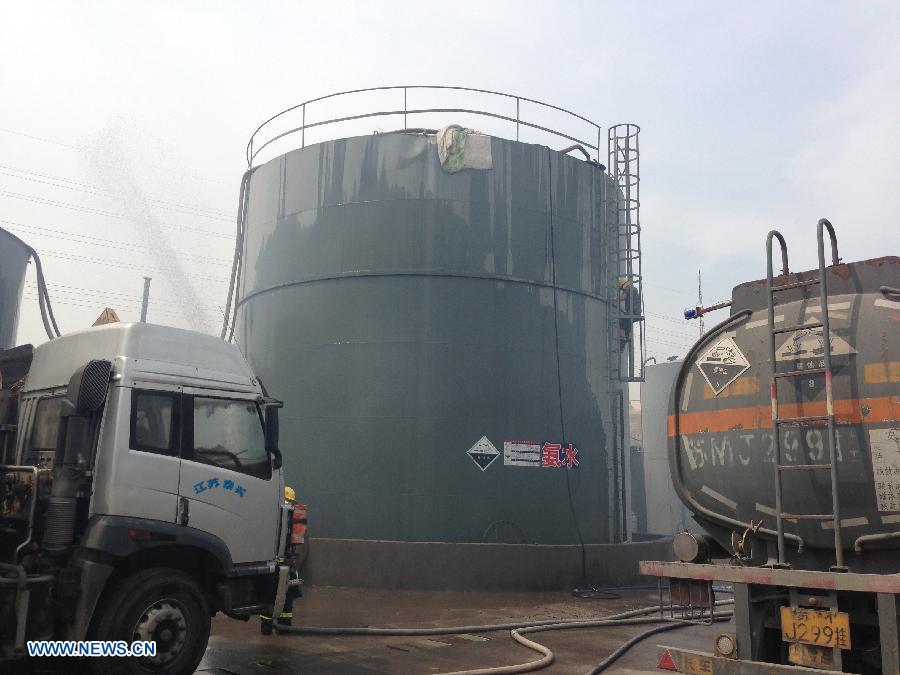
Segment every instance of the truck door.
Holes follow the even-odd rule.
[[[265,437],[262,414],[254,396],[184,389],[182,419],[184,428],[179,487],[179,523],[214,534],[228,545],[234,564],[272,560],[277,553],[282,493],[279,474],[272,470],[272,461],[265,448]]]
[[[134,387],[113,386],[107,404],[106,423],[102,432],[97,460],[93,508],[96,513],[143,518],[171,523],[175,521],[177,504],[180,463],[180,420],[181,396],[180,387],[151,383],[134,382]]]

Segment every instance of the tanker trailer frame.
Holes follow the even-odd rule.
[[[890,359],[898,343],[900,259],[895,256],[841,265],[832,224],[823,218],[817,225],[819,269],[790,275],[785,239],[775,230],[767,238],[767,280],[742,284],[733,290],[730,317],[701,338],[687,354],[672,393],[668,420],[669,456],[675,490],[710,535],[680,532],[675,539],[676,562],[641,561],[641,574],[658,577],[661,616],[711,623],[716,590],[729,583],[734,590],[734,633],[716,634],[712,654],[660,645],[657,668],[688,673],[753,673],[842,672],[900,674],[898,615],[900,588],[900,402],[900,361]],[[782,276],[773,275],[772,242],[781,244]],[[831,265],[826,266],[824,232],[831,242]]]

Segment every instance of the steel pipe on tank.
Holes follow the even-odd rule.
[[[836,236],[832,225],[827,219],[823,218],[817,222],[817,234],[821,319],[823,330],[823,345],[825,365],[825,386],[827,423],[834,524],[834,537],[835,563],[837,568],[844,568],[844,556],[842,538],[841,516],[837,467],[838,463],[836,455],[834,406],[832,371],[832,360],[829,319],[827,283],[824,244],[824,229],[827,228],[831,243],[832,264],[836,266],[839,262]]]
[[[780,246],[782,262],[782,274],[787,279],[789,272],[787,246],[784,238],[777,230],[772,230],[767,234],[766,243],[767,265],[767,277],[766,288],[767,298],[768,342],[772,371],[770,383],[770,395],[771,415],[773,430],[773,440],[774,460],[776,469],[775,484],[775,504],[778,564],[785,564],[785,553],[783,520],[782,516],[783,508],[782,480],[778,468],[782,465],[780,432],[778,420],[778,383],[775,374],[776,369],[775,354],[775,334],[772,328],[774,324],[773,271],[772,238],[777,238]]]
[[[857,538],[854,543],[854,549],[857,554],[861,554],[863,551],[864,545],[874,543],[900,538],[900,531],[893,532],[863,535]]]

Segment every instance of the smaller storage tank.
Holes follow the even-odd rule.
[[[19,313],[27,266],[30,256],[30,250],[21,240],[5,230],[0,229],[0,349],[7,349],[15,345],[16,341]]]
[[[645,380],[641,387],[641,425],[643,444],[643,468],[644,490],[646,497],[646,533],[670,536],[685,529],[697,532],[700,528],[675,492],[669,466],[667,432],[667,419],[668,403],[675,379],[683,364],[682,360],[649,365],[645,369]]]

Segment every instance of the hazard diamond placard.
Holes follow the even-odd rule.
[[[492,462],[499,456],[499,452],[486,436],[482,436],[467,452],[467,453],[476,465],[484,472]]]
[[[712,390],[717,395],[741,375],[750,368],[750,364],[732,337],[724,337],[713,344],[700,358],[697,362],[697,366]]]

